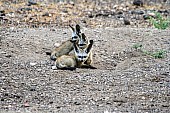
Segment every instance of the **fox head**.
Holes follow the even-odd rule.
[[[75,56],[77,61],[80,62],[85,62],[88,58],[90,54],[92,48],[93,42],[93,40],[90,40],[90,42],[87,47],[82,49],[83,48],[81,48],[75,43],[73,43],[74,47]]]
[[[72,41],[76,41],[79,40],[79,34],[81,33],[80,28],[81,27],[77,24],[74,29],[71,25],[69,25],[72,30]]]
[[[89,40],[88,39],[83,32],[80,36],[79,34],[79,39],[78,44],[79,48],[83,48],[87,47],[88,43],[89,45]]]

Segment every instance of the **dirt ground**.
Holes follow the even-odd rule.
[[[45,53],[53,48],[55,43],[61,43],[71,37],[71,30],[68,28],[30,28],[32,29],[24,28],[20,29],[11,27],[13,28],[6,29],[1,29],[0,36],[0,109],[0,113],[166,113],[170,112],[170,42],[170,30],[158,30],[154,28],[113,28],[109,27],[105,28],[97,28],[93,29],[89,28],[84,28],[84,32],[89,38],[94,40],[93,55],[94,60],[93,65],[98,69],[76,69],[75,71],[61,70],[52,70],[51,68],[54,63]],[[149,55],[146,55],[139,51],[136,51],[132,46],[137,43],[142,44],[144,50],[154,52],[160,50],[166,50],[167,52],[164,58],[156,59]]]

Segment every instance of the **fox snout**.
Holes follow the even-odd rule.
[[[80,63],[81,62],[85,61],[83,59],[79,59]]]

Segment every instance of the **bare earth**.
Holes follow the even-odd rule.
[[[166,113],[170,112],[170,29],[164,30],[160,30],[149,28],[98,28],[92,29],[88,28],[84,28],[84,32],[89,38],[94,40],[93,53],[94,60],[93,65],[98,69],[76,69],[75,71],[57,70],[52,70],[51,68],[54,63],[45,53],[53,48],[55,43],[61,43],[71,37],[71,31],[67,28],[51,28],[21,29],[1,29],[0,34],[0,113],[145,113]],[[132,48],[132,46],[137,43],[143,44],[143,49],[149,51],[154,52],[160,50],[165,50],[168,52],[163,59],[156,59],[148,55],[146,55]]]

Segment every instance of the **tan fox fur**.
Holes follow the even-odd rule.
[[[76,42],[73,42],[73,44],[75,55],[63,55],[57,58],[56,63],[55,61],[55,66],[59,69],[66,69],[73,70],[77,68],[77,67],[82,68],[91,68],[95,69],[95,67],[91,66],[91,62],[88,62],[88,64],[85,63],[89,57],[91,57],[91,61],[92,61],[92,57],[90,56],[92,51],[91,51],[93,43],[93,40],[90,40],[90,44],[85,48],[83,49],[79,48],[79,47]]]
[[[72,44],[71,40],[68,40],[63,43],[58,47],[54,49],[51,53],[51,58],[50,56],[51,60],[56,60],[57,57],[61,57],[60,56],[69,54],[69,52],[73,50],[73,42]]]
[[[62,43],[60,46],[56,48],[51,52],[51,57],[50,55],[51,60],[56,60],[56,58],[62,55],[66,55],[70,53],[71,50],[72,52],[73,48],[73,43],[70,41],[78,41],[79,40],[79,36],[78,36],[80,32],[80,27],[81,26],[77,25],[76,24],[75,29],[71,26],[70,26],[72,30],[72,39],[70,39]]]
[[[59,57],[58,57],[55,63],[55,66],[59,69],[65,69],[72,70],[76,69],[77,63],[75,57],[76,56],[70,55],[63,55]]]

